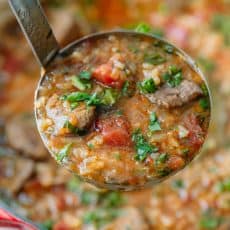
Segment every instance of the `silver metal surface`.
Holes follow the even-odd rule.
[[[50,60],[55,56],[59,49],[58,44],[54,36],[50,26],[38,0],[8,0],[9,3],[28,41],[32,49],[35,56],[42,67],[46,67]]]

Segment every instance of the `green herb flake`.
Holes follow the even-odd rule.
[[[89,97],[87,102],[87,106],[97,106],[102,104],[101,101],[101,100],[98,95],[99,94],[95,93],[93,94]]]
[[[210,59],[208,59],[204,57],[199,57],[197,60],[198,63],[205,72],[210,73],[214,71],[216,67],[215,62]]]
[[[135,144],[135,148],[137,152],[135,156],[134,155],[135,160],[142,161],[143,161],[148,157],[146,156],[150,155],[150,154],[158,151],[158,148],[156,146],[149,144],[139,129],[135,131],[132,136],[132,139]]]
[[[201,86],[202,91],[204,95],[204,96],[208,96],[209,94],[208,89],[205,83],[204,82]]]
[[[207,98],[203,98],[201,99],[200,99],[199,103],[200,107],[204,110],[207,110],[210,106],[209,99]]]
[[[116,209],[100,208],[97,209],[92,211],[90,211],[85,213],[83,217],[83,222],[86,224],[92,224],[97,228],[99,228],[110,222],[114,219],[120,216],[120,211]]]
[[[79,103],[77,102],[72,102],[74,103],[70,103],[70,107],[72,111],[73,110],[76,109],[79,105]]]
[[[66,100],[70,102],[76,102],[85,101],[90,99],[90,94],[83,92],[74,92],[67,95],[65,95],[62,97],[64,101],[65,100]]]
[[[91,143],[90,143],[86,145],[90,148],[88,149],[92,149],[90,150],[94,149],[94,145]]]
[[[209,230],[213,230],[217,229],[222,222],[223,220],[223,218],[219,216],[214,215],[214,213],[212,211],[208,210],[206,211],[202,214],[202,215],[200,219],[199,224],[201,228]]]
[[[106,194],[103,199],[103,206],[109,208],[113,208],[118,207],[124,204],[124,199],[121,193],[117,192],[110,192]]]
[[[153,53],[155,54],[145,54],[144,58],[144,62],[147,63],[153,64],[154,65],[158,65],[166,62],[166,58],[162,56],[159,54]]]
[[[215,186],[216,191],[221,192],[230,192],[230,178],[226,179],[217,183]]]
[[[48,220],[44,221],[44,222],[39,225],[41,225],[41,229],[44,230],[52,230],[53,229],[54,221],[52,220]]]
[[[90,80],[92,75],[91,72],[87,71],[81,71],[79,74],[79,78],[82,79],[86,80]]]
[[[113,89],[105,89],[104,94],[102,98],[101,103],[105,105],[111,106],[115,104],[118,97],[118,92]]]
[[[189,154],[190,150],[186,148],[187,149],[182,149],[181,153],[183,154],[181,155],[187,156]]]
[[[164,75],[163,73],[163,78],[167,84],[171,87],[175,87],[179,86],[182,81],[182,70],[173,65],[171,65],[168,70]]]
[[[81,91],[83,91],[87,89],[90,89],[92,86],[88,80],[82,80],[78,77],[77,76],[73,76],[71,79],[72,81],[72,85],[77,88]]]
[[[80,180],[76,177],[72,177],[67,183],[66,186],[69,192],[70,191],[74,193],[79,192],[80,188],[80,184],[81,184]]]
[[[97,192],[93,191],[82,191],[80,195],[80,198],[81,204],[86,205],[95,204],[97,203],[99,198],[99,194]]]
[[[157,157],[157,158],[155,162],[157,165],[163,164],[169,159],[169,155],[167,153],[163,153],[161,154]]]
[[[68,143],[70,144],[65,145],[59,152],[56,156],[56,160],[59,162],[63,162],[63,161],[68,155],[72,145],[72,143]]]
[[[174,52],[174,47],[172,45],[166,44],[166,46],[165,44],[163,48],[165,52],[169,54],[173,54]]]
[[[181,179],[176,179],[175,181],[174,179],[171,185],[172,185],[172,188],[177,189],[181,189],[185,188],[185,185],[183,180]]]
[[[138,83],[138,87],[142,93],[154,93],[156,90],[156,86],[153,79],[151,77],[150,79],[146,79],[141,82]]]
[[[141,23],[137,25],[135,29],[136,32],[145,33],[151,33],[152,29],[151,26],[145,23]]]
[[[155,112],[152,112],[150,115],[150,119],[149,130],[153,132],[156,131],[160,131],[161,129],[161,127]]]
[[[211,21],[212,27],[213,29],[219,32],[223,35],[225,42],[225,43],[228,47],[230,44],[230,16],[226,14],[222,14],[218,13],[219,14],[214,14],[213,18],[212,19],[212,23]]]
[[[64,124],[63,128],[67,128],[71,133],[76,134],[78,133],[79,129],[71,124],[71,122],[67,120]]]
[[[117,160],[121,160],[121,156],[119,152],[118,152],[114,154],[114,158]]]

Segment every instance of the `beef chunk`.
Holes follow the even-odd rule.
[[[202,95],[202,91],[200,87],[195,83],[191,81],[187,80],[183,80],[180,85],[174,88],[172,88],[165,84],[163,87],[158,90],[153,94],[148,94],[147,96],[151,102],[168,109],[168,108],[172,108],[176,107],[181,106],[201,95]]]
[[[23,152],[26,155],[35,159],[45,159],[48,154],[42,142],[36,127],[36,125],[32,114],[20,114],[7,121],[6,128],[6,134],[9,144],[14,148],[18,150]]]
[[[79,104],[76,108],[72,110],[69,105],[68,102],[64,102],[59,99],[58,95],[53,95],[48,101],[48,102],[46,106],[46,110],[48,117],[49,118],[53,120],[56,132],[58,135],[65,125],[66,121],[68,121],[75,127],[81,130],[82,130],[89,127],[93,121],[95,113],[95,107],[91,106],[87,106],[84,102],[80,103]]]

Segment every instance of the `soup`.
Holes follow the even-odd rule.
[[[141,34],[134,36],[124,36],[116,32],[115,35],[105,35],[95,39],[89,39],[79,44],[67,55],[50,66],[38,91],[36,105],[35,103],[39,130],[46,145],[56,160],[81,177],[100,186],[105,185],[121,189],[129,189],[146,186],[156,183],[183,168],[195,157],[204,142],[207,133],[210,117],[210,105],[209,94],[204,81],[198,72],[189,64],[185,60],[182,54],[168,43]]]

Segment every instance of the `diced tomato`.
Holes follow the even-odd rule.
[[[71,230],[72,228],[67,225],[67,224],[62,221],[58,222],[58,223],[54,225],[53,230]]]
[[[2,68],[3,70],[10,74],[13,74],[21,70],[23,64],[24,63],[20,60],[7,50],[3,50],[4,60]]]
[[[109,145],[114,146],[129,146],[131,145],[130,128],[129,123],[124,119],[126,118],[119,116],[115,116],[117,117],[111,117],[98,121],[96,125],[99,131],[102,133],[104,142]]]
[[[190,145],[196,149],[199,149],[202,144],[203,144],[204,140],[204,134],[202,129],[200,125],[199,124],[197,117],[192,113],[185,117],[184,122],[185,127],[188,129],[189,133],[188,137],[187,138],[189,142]]]
[[[124,80],[119,78],[119,76],[113,76],[112,73],[112,65],[109,63],[105,64],[103,64],[96,68],[93,72],[93,77],[98,81],[108,86],[114,87],[117,88],[121,88],[124,82]]]
[[[169,159],[167,163],[169,168],[172,170],[176,170],[181,169],[184,165],[185,164],[184,159],[179,156],[174,155],[176,156],[171,156]]]

